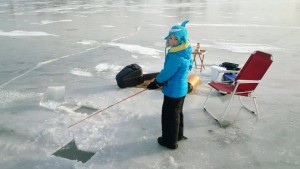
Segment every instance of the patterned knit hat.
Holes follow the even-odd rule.
[[[187,20],[184,21],[180,24],[182,25],[176,25],[172,26],[172,27],[169,32],[168,36],[167,36],[163,39],[168,40],[170,35],[173,35],[177,37],[178,39],[178,45],[182,43],[182,42],[186,43],[187,41],[188,33],[185,27],[186,23],[190,22]]]

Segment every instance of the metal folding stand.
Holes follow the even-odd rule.
[[[193,60],[195,65],[196,70],[197,69],[199,68],[201,73],[203,68],[204,69],[205,69],[204,62],[204,58],[206,51],[207,50],[199,50],[201,51],[196,51],[192,52],[193,56]],[[200,60],[200,65],[197,65],[196,58],[198,56]]]

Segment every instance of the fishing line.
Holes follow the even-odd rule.
[[[148,88],[144,89],[143,90],[136,93],[132,95],[117,102],[111,105],[106,107],[106,108],[99,110],[85,118],[80,120],[80,121],[77,122],[73,124],[68,127],[69,128],[81,122],[87,120],[85,119],[91,118],[91,117],[96,115],[116,105],[124,101],[137,95],[144,92],[145,91],[149,89],[146,89]]]

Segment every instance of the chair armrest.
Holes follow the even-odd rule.
[[[237,74],[241,71],[227,70],[217,70],[218,72],[217,77],[219,77],[220,73],[224,73],[222,74],[229,73],[237,73]],[[229,82],[231,81],[227,81],[227,83]],[[226,82],[225,80],[224,82]]]
[[[237,80],[236,82],[239,84],[246,83],[260,83],[260,80]]]
[[[239,73],[241,71],[229,70],[218,70],[220,74],[221,73]]]
[[[220,73],[238,73],[241,71],[231,70],[226,70],[225,67],[223,71],[223,69],[216,69],[216,71],[218,72],[218,76]],[[222,66],[221,68],[223,68]]]

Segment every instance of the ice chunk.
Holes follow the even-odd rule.
[[[43,97],[40,102],[40,106],[53,110],[55,110],[65,102],[65,86],[49,86],[43,96]]]
[[[64,102],[65,100],[65,96],[64,98],[65,92],[65,86],[49,86],[46,91],[46,92],[43,97],[41,102],[55,101],[56,102]]]

